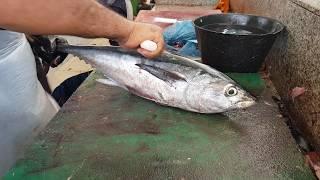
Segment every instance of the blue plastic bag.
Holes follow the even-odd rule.
[[[200,57],[200,52],[198,48],[198,45],[196,37],[195,29],[193,25],[192,21],[182,21],[174,24],[165,29],[163,35],[167,48],[168,51],[179,55],[186,56]]]

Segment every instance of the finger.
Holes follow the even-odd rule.
[[[152,52],[156,55],[157,55],[161,54],[164,49],[165,45],[162,35],[158,35],[158,37],[157,35],[154,41],[157,45],[157,49],[154,51]]]
[[[163,51],[165,47],[165,43],[163,37],[161,36],[159,41],[157,43],[158,49],[161,53]]]
[[[137,51],[144,56],[151,59],[156,57],[159,56],[162,52],[162,50],[158,49],[160,50],[154,51],[150,51],[143,49],[139,48]]]
[[[162,52],[162,50],[153,51],[149,51],[144,49],[139,48],[138,51],[139,53],[146,57],[151,59],[156,57],[160,55]]]
[[[137,49],[138,53],[139,53],[148,58],[153,58],[157,56],[158,55],[154,53],[154,52],[146,50],[142,48],[139,48]]]

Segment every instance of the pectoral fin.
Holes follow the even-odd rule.
[[[177,72],[168,71],[161,68],[149,65],[141,64],[136,64],[137,66],[153,75],[158,78],[166,82],[169,82],[171,84],[172,82],[181,81],[186,81],[186,78],[181,74]]]
[[[117,83],[109,79],[96,79],[97,82],[107,85],[114,86],[119,86]]]
[[[123,88],[127,90],[127,88],[121,85],[115,81],[114,81],[111,79],[96,79],[97,82],[101,83],[106,85],[119,87]]]

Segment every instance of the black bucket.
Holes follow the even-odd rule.
[[[271,48],[277,36],[283,29],[284,25],[276,20],[264,17],[258,16],[239,14],[227,13],[229,14],[216,14],[197,18],[194,22],[195,27],[200,50],[203,63],[207,64],[222,72],[254,73],[258,71]]]

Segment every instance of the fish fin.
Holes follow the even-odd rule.
[[[111,86],[122,87],[120,84],[110,79],[96,79],[97,82],[107,85]]]
[[[153,75],[162,80],[166,82],[173,83],[171,82],[180,81],[186,81],[186,77],[178,72],[174,72],[165,70],[161,68],[149,65],[141,64],[136,64],[137,66]]]

